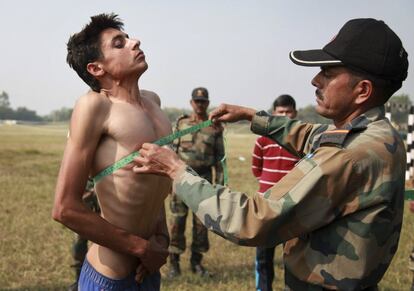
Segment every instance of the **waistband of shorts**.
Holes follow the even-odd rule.
[[[127,288],[128,287],[132,286],[136,283],[134,274],[131,274],[126,277],[122,279],[113,279],[105,276],[100,273],[96,270],[94,268],[87,260],[86,257],[83,264],[83,270],[88,277],[97,284],[101,287],[106,288],[112,290],[123,290]]]

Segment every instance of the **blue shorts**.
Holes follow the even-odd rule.
[[[127,277],[123,279],[112,279],[105,276],[96,271],[89,263],[86,258],[83,263],[79,280],[78,285],[78,290],[81,291],[138,291],[159,291],[161,282],[161,276],[159,272],[154,273],[146,276],[141,284],[138,284],[135,280],[135,274],[132,274]]]

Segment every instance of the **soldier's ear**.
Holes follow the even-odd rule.
[[[354,86],[354,91],[356,95],[355,102],[355,103],[359,105],[366,102],[372,96],[373,90],[373,85],[371,81],[369,80],[364,80],[366,79],[359,81],[355,87]]]

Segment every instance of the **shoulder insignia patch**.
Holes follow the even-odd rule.
[[[342,129],[339,129],[335,130],[325,131],[321,136],[320,142],[320,146],[327,145],[332,145],[342,147],[347,136],[350,131],[351,130]]]

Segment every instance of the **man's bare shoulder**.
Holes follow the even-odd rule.
[[[105,96],[97,92],[91,91],[90,91],[78,98],[78,99],[75,106],[75,109],[91,111],[98,111],[109,108],[111,104],[110,100]]]
[[[111,103],[107,97],[103,95],[96,92],[90,91],[82,96],[77,100],[71,117],[70,136],[76,131],[80,133],[87,131],[89,135],[93,130],[93,132],[102,130],[105,126],[106,120],[111,107]]]
[[[152,91],[146,90],[140,90],[141,97],[145,98],[154,102],[160,107],[161,107],[161,101],[159,95]]]

